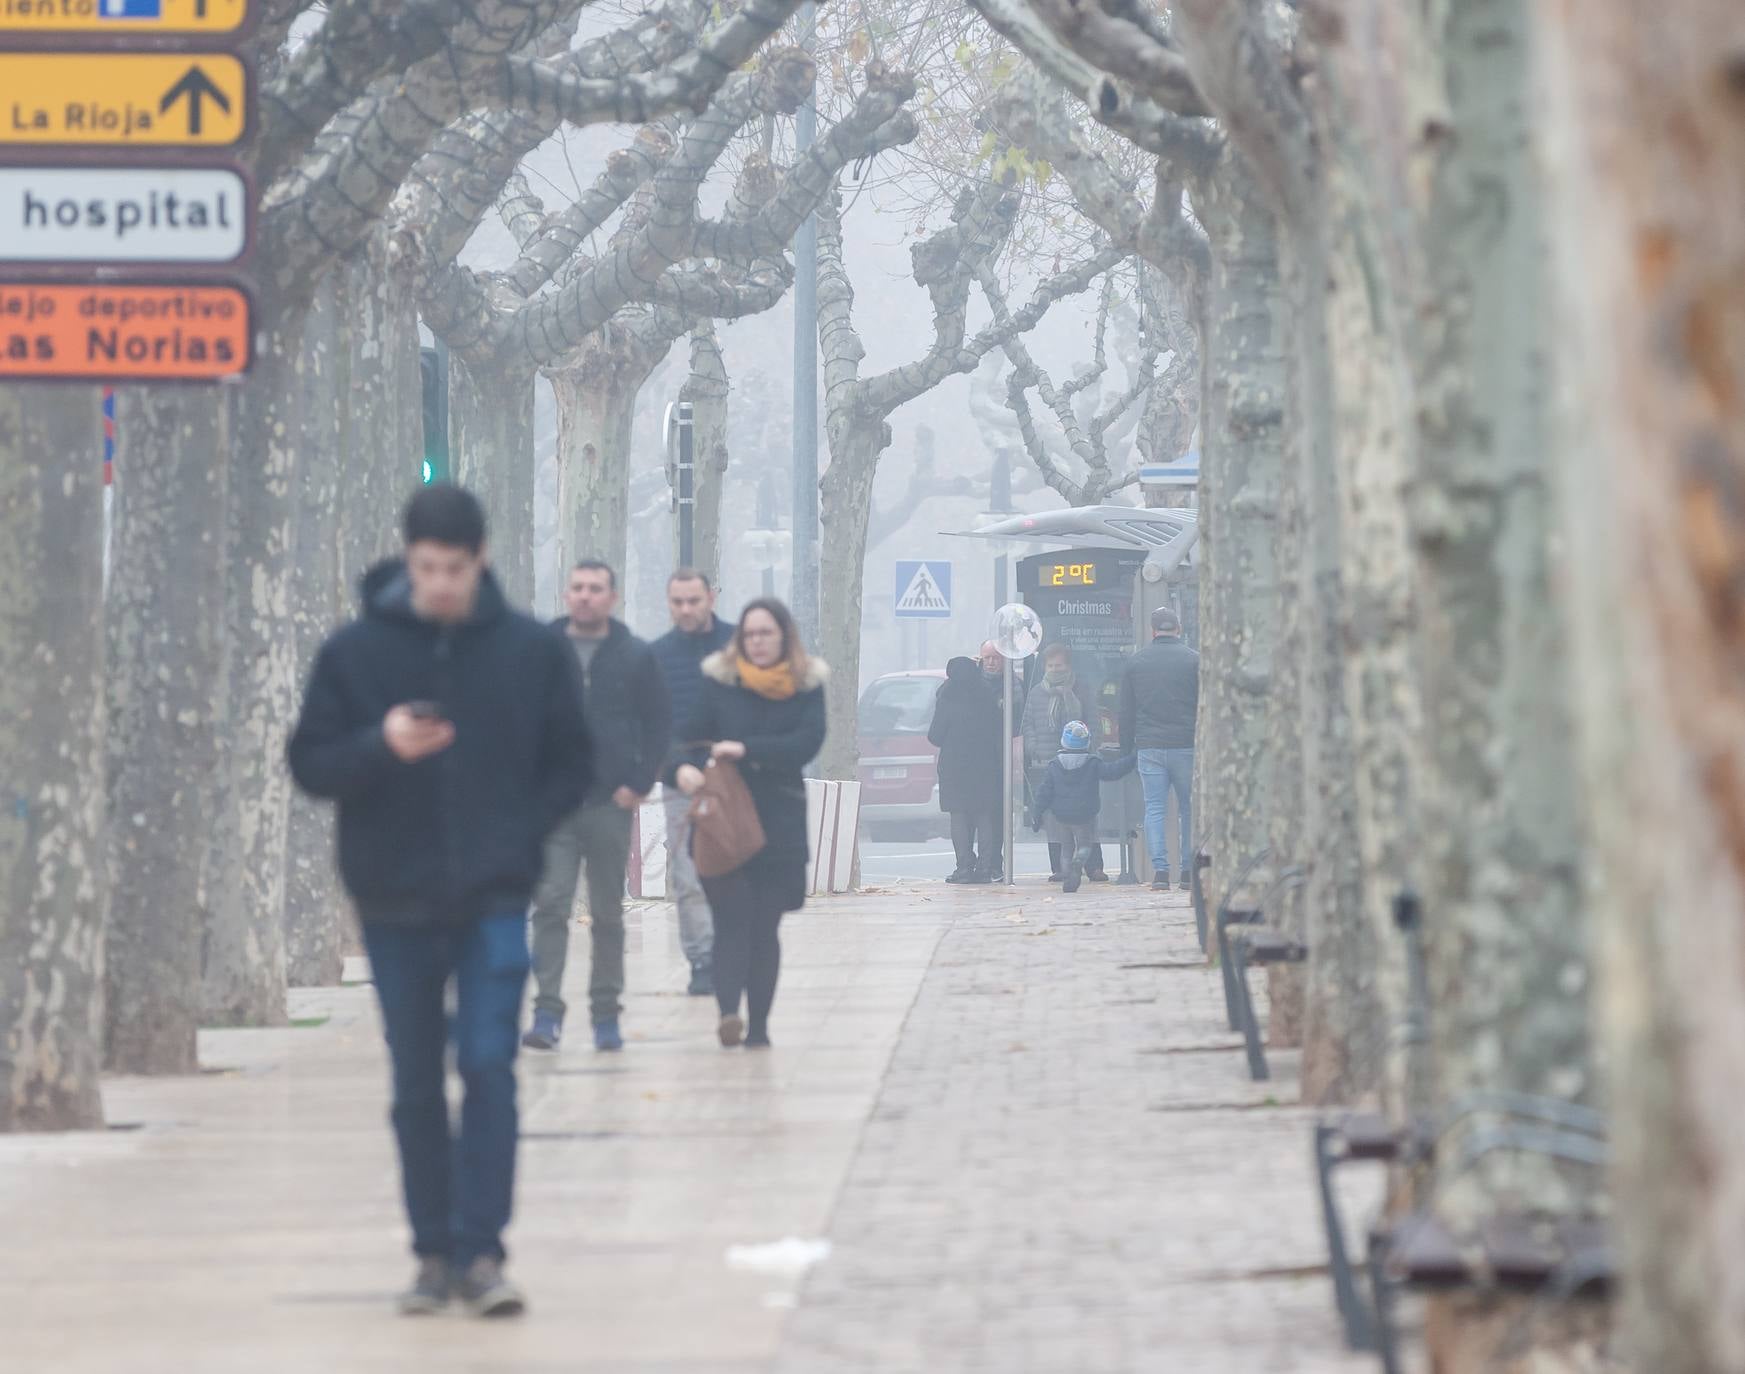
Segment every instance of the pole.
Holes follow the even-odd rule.
[[[808,216],[795,237],[795,276],[794,380],[792,472],[793,493],[791,606],[805,641],[816,645],[819,627],[817,393],[818,378],[817,237],[815,216]],[[798,110],[796,130],[797,157],[803,158],[816,139],[816,107],[810,96]],[[816,4],[809,0],[801,8],[801,46],[810,54],[816,47]]]
[[[1001,825],[1004,837],[1004,882],[1010,886],[1014,880],[1013,777],[1012,754],[1012,733],[1014,672],[1012,659],[1003,655],[1003,719],[1002,742],[1003,810]]]
[[[680,400],[677,408],[678,463],[679,565],[688,568],[694,566],[694,435],[693,406],[691,402]]]

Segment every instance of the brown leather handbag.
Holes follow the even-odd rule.
[[[737,766],[729,760],[712,760],[703,770],[704,780],[700,789],[693,795],[689,812],[692,828],[693,860],[699,876],[706,878],[720,877],[737,870],[765,848],[767,840],[751,794]]]

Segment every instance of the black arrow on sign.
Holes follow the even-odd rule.
[[[211,98],[225,114],[231,111],[231,101],[220,87],[214,83],[198,65],[193,65],[160,100],[159,109],[160,114],[168,112],[177,101],[186,98],[188,119],[188,135],[199,136],[202,131],[203,100]]]

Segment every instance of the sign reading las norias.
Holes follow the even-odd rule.
[[[76,34],[80,36],[156,34],[234,34],[243,28],[249,16],[249,0],[0,0],[0,35],[43,35]]]
[[[32,379],[139,381],[212,381],[242,374],[249,367],[252,330],[250,297],[239,287],[224,283],[185,286],[133,283],[85,285],[0,281],[0,381]]]
[[[220,53],[103,52],[0,52],[0,143],[121,147],[163,146],[228,147],[241,141],[247,129],[250,88],[246,65],[236,56]]]

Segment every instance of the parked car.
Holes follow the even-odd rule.
[[[861,820],[868,839],[925,839],[950,833],[948,819],[938,808],[937,750],[927,739],[936,695],[946,675],[940,670],[919,670],[883,675],[869,685],[860,699],[858,710],[859,778],[862,784]]]

